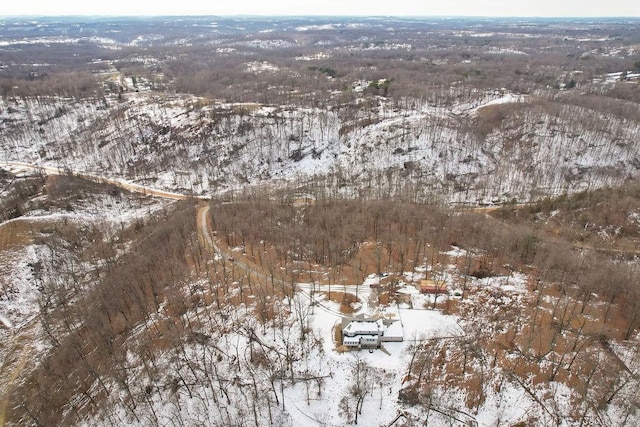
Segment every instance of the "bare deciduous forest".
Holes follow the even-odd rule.
[[[352,425],[536,425],[638,425],[640,200],[640,107],[640,23],[636,19],[566,20],[343,18],[187,18],[45,18],[32,22],[0,18],[0,425],[216,425],[235,426]],[[345,339],[349,327],[370,322],[380,329],[362,336],[394,337],[369,348]]]

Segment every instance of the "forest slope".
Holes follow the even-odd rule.
[[[320,109],[252,104],[221,104],[191,97],[132,94],[126,102],[106,100],[81,102],[56,98],[22,99],[5,98],[0,106],[4,125],[0,149],[5,160],[28,161],[128,179],[176,191],[208,194],[245,185],[279,181],[316,182],[331,191],[378,198],[400,193],[410,200],[438,199],[458,203],[496,203],[514,200],[523,201],[617,184],[638,175],[640,156],[636,143],[640,133],[639,120],[543,97],[493,94],[441,109],[420,101],[409,106],[397,106],[382,98],[373,98],[364,103],[341,105]]]

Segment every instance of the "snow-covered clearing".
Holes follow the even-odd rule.
[[[486,102],[480,105],[474,107],[467,111],[467,113],[474,115],[484,108],[499,105],[525,103],[528,97],[525,95],[507,94],[501,97]]]
[[[349,418],[345,411],[343,398],[350,395],[355,380],[354,371],[359,360],[374,369],[375,380],[369,385],[371,389],[365,398],[361,414],[358,419],[359,424],[371,426],[386,425],[406,409],[397,400],[411,355],[410,346],[426,340],[464,337],[464,332],[455,316],[443,315],[440,311],[434,310],[400,308],[396,305],[386,306],[370,305],[371,297],[381,278],[373,273],[360,286],[331,286],[332,292],[345,292],[358,296],[359,307],[351,316],[361,314],[401,320],[404,342],[385,342],[382,349],[338,352],[334,341],[335,329],[341,322],[340,304],[326,299],[328,285],[297,284],[308,303],[310,291],[315,290],[314,306],[310,307],[309,324],[316,334],[323,338],[324,362],[330,364],[330,378],[325,378],[321,397],[314,394],[309,398],[305,385],[300,384],[285,390],[286,399],[291,403],[288,412],[293,425],[341,426],[346,424]],[[307,362],[313,366],[322,361],[312,359]],[[412,285],[406,288],[416,290]]]
[[[456,317],[443,315],[439,311],[400,309],[389,307],[386,312],[398,312],[404,331],[404,342],[388,342],[383,344],[384,349],[354,351],[337,353],[332,339],[334,328],[342,318],[322,309],[317,309],[310,317],[310,324],[319,336],[324,337],[324,350],[331,366],[332,376],[326,380],[321,398],[316,396],[308,401],[305,387],[301,384],[285,391],[287,398],[293,405],[288,412],[294,425],[340,426],[346,423],[345,415],[339,410],[341,398],[350,394],[349,388],[354,385],[354,366],[360,359],[377,370],[376,382],[371,385],[372,391],[365,399],[361,415],[358,420],[359,424],[370,426],[385,425],[393,420],[399,412],[404,410],[397,400],[410,357],[409,347],[417,341],[444,337],[459,336],[463,334]],[[321,361],[309,360],[310,365],[314,365]]]

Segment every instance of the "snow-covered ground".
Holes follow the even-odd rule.
[[[387,425],[404,409],[397,400],[411,355],[409,349],[416,339],[435,339],[463,333],[455,317],[443,315],[437,311],[400,309],[400,315],[404,331],[405,341],[383,343],[384,350],[366,350],[337,353],[333,342],[329,339],[336,324],[340,322],[341,318],[319,309],[311,317],[310,323],[320,336],[325,337],[324,346],[327,359],[324,363],[331,364],[332,377],[326,380],[322,399],[314,399],[307,403],[306,394],[302,384],[286,391],[287,400],[293,404],[289,412],[293,426],[336,426],[345,425],[345,415],[340,413],[340,400],[350,394],[349,388],[354,385],[354,365],[359,359],[376,370],[376,381],[371,385],[372,389],[366,397],[358,423],[367,426]],[[312,360],[311,364],[318,363]]]
[[[3,323],[7,329],[19,328],[38,314],[38,292],[33,272],[33,266],[39,261],[34,245],[21,248],[14,248],[10,251],[0,251],[0,282],[2,286],[2,296],[0,300],[0,314]]]
[[[170,202],[166,200],[150,198],[124,193],[120,195],[107,193],[99,195],[87,197],[73,204],[73,209],[70,213],[68,206],[62,207],[50,206],[46,209],[30,210],[20,217],[0,223],[0,229],[9,228],[14,223],[27,223],[32,231],[32,235],[37,237],[39,233],[51,234],[56,224],[71,223],[86,227],[99,226],[106,239],[111,238],[124,228],[143,218],[161,209]],[[34,277],[34,271],[41,262],[50,256],[47,248],[30,237],[30,242],[22,246],[0,247],[2,294],[0,301],[0,314],[9,322],[2,322],[18,328],[38,314],[38,281],[44,279]],[[0,245],[5,243],[1,240]]]
[[[179,95],[160,97],[154,94],[132,93],[124,103],[105,100],[81,103],[59,98],[0,99],[0,158],[81,170],[98,175],[120,178],[185,194],[203,195],[260,184],[286,181],[300,183],[329,175],[324,185],[350,195],[364,192],[375,198],[404,187],[408,177],[418,185],[415,197],[419,200],[433,199],[434,195],[452,203],[491,204],[570,192],[619,183],[622,177],[636,174],[634,165],[640,155],[634,142],[640,135],[640,124],[613,116],[600,123],[587,108],[559,104],[557,113],[549,114],[532,94],[527,96],[501,91],[488,91],[465,96],[448,106],[435,106],[423,101],[407,100],[408,105],[400,109],[381,97],[375,101],[380,105],[370,108],[304,108],[276,105],[218,103]],[[518,106],[508,118],[498,122],[479,136],[460,123],[482,120],[481,111],[500,106]],[[251,69],[262,69],[265,63],[254,63]],[[79,142],[69,149],[69,140]]]

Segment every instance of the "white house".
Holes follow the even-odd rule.
[[[362,315],[355,318],[343,318],[342,323],[343,328],[342,331],[343,345],[352,348],[379,348],[382,342],[388,342],[393,341],[398,342],[403,340],[402,325],[399,320],[385,320],[380,318],[376,319],[371,318],[367,319]]]

